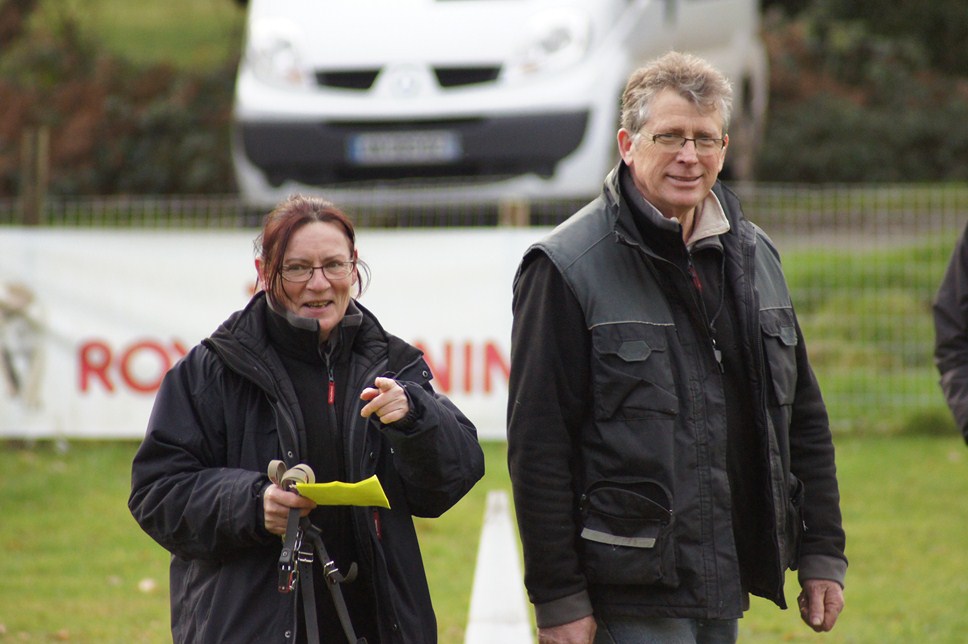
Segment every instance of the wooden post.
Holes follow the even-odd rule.
[[[29,226],[37,226],[41,224],[45,199],[49,182],[49,128],[45,126],[28,128],[22,135],[21,164],[21,216],[23,224]]]
[[[530,203],[523,199],[509,199],[500,202],[498,208],[498,222],[500,226],[525,227],[530,224]]]

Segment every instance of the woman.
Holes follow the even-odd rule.
[[[285,594],[278,590],[280,554],[290,508],[296,508],[319,529],[328,554],[344,575],[355,562],[359,574],[353,582],[339,584],[356,636],[374,642],[436,642],[436,623],[411,516],[437,517],[457,502],[483,474],[483,457],[473,425],[448,399],[432,390],[430,370],[417,349],[383,330],[376,318],[353,298],[363,293],[367,267],[357,258],[354,227],[344,214],[324,200],[294,195],[268,215],[258,242],[257,274],[264,289],[170,370],[158,392],[144,441],[134,460],[129,508],[143,529],[171,553],[171,621],[174,642],[307,642],[304,601],[299,590]],[[318,481],[360,481],[377,474],[391,508],[321,506],[268,480],[267,467],[272,459],[311,466]],[[317,560],[314,585],[316,619],[322,643],[347,640]]]

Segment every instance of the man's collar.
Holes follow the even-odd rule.
[[[692,232],[686,244],[689,249],[702,240],[729,232],[730,225],[723,208],[717,196],[711,190],[706,198],[697,206],[694,216],[694,223]]]
[[[694,214],[693,230],[686,244],[690,248],[699,241],[729,232],[730,225],[720,201],[714,192],[710,191],[704,200],[698,205]],[[619,171],[619,178],[622,192],[630,204],[632,211],[645,216],[651,224],[662,230],[670,231],[674,230],[681,235],[681,227],[677,220],[667,218],[660,213],[657,208],[646,199],[635,185],[629,167],[621,161]]]
[[[653,205],[644,197],[635,184],[629,168],[623,161],[620,165],[619,178],[622,194],[628,202],[633,215],[644,217],[648,224],[660,230],[681,235],[681,227],[677,220],[667,218]]]

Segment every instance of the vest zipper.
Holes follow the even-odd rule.
[[[698,294],[698,303],[704,319],[710,328],[707,328],[707,334],[710,340],[714,357],[717,363],[720,373],[725,373],[725,368],[722,361],[722,352],[718,348],[711,326],[708,314],[705,309],[704,301],[702,296],[703,288],[701,281],[689,256],[687,267],[688,273]],[[724,284],[721,288],[726,288]]]

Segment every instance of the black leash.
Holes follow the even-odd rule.
[[[320,642],[315,600],[313,564],[315,556],[319,556],[324,574],[341,626],[349,644],[366,644],[366,638],[357,638],[339,584],[352,582],[357,576],[356,562],[352,563],[346,576],[342,575],[334,561],[328,555],[319,530],[306,517],[300,518],[298,509],[291,508],[287,520],[287,528],[279,561],[278,591],[282,593],[290,593],[298,583],[301,589],[307,632],[307,642]],[[268,467],[270,481],[289,491],[294,491],[296,482],[313,483],[315,478],[310,466],[298,465],[286,471],[283,461],[273,460]]]
[[[352,582],[357,577],[357,567],[355,562],[351,564],[348,574],[344,576],[339,570],[334,561],[330,559],[323,543],[319,529],[303,517],[301,524],[303,530],[304,538],[310,542],[308,563],[303,567],[304,560],[300,558],[300,574],[306,574],[310,583],[304,585],[304,602],[309,601],[306,597],[306,586],[311,589],[313,577],[312,566],[312,557],[313,549],[319,555],[323,570],[324,576],[345,635],[349,644],[367,644],[365,638],[357,638],[339,584]]]

